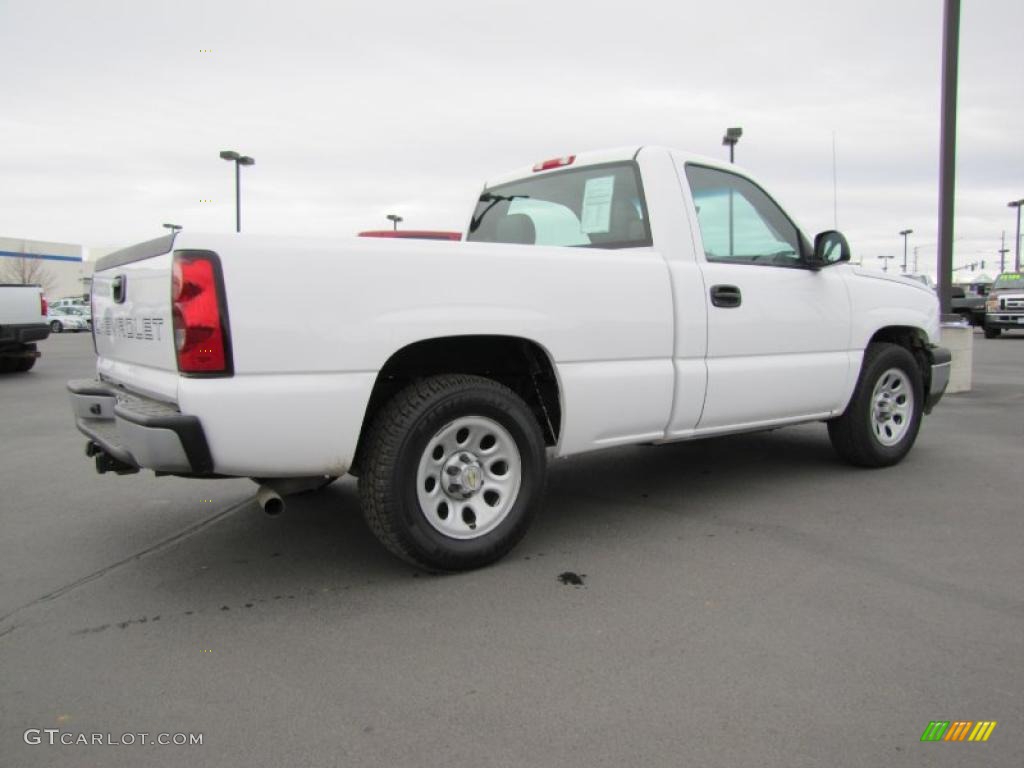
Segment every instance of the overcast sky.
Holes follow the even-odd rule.
[[[833,132],[838,156],[838,224],[866,263],[885,253],[903,256],[899,230],[912,227],[923,270],[934,269],[937,223],[942,1],[936,0],[653,2],[441,0],[410,3],[290,2],[71,2],[0,0],[0,236],[76,242],[95,247],[130,244],[160,234],[163,221],[202,231],[230,231],[234,223],[233,168],[217,154],[231,148],[256,157],[255,167],[243,169],[243,230],[254,233],[323,235],[386,227],[385,213],[399,213],[409,228],[461,229],[484,178],[545,158],[609,146],[658,143],[722,158],[721,135],[728,125],[744,127],[736,160],[761,178],[810,234],[833,226]],[[1007,201],[1024,197],[1024,4],[1018,0],[964,0],[962,10],[955,261],[997,260],[1002,230],[1012,250],[1015,219]]]

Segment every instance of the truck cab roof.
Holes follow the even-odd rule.
[[[534,175],[555,172],[571,167],[576,168],[618,162],[635,160],[640,152],[646,150],[660,150],[671,154],[684,162],[692,162],[711,167],[731,170],[748,177],[750,173],[740,166],[724,162],[720,159],[655,145],[630,145],[612,148],[592,150],[573,155],[568,155],[552,160],[570,160],[539,171],[538,168],[549,161],[543,160],[532,166],[523,166],[508,172],[490,178],[486,181],[485,188],[489,188]]]

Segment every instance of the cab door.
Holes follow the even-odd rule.
[[[841,407],[850,364],[849,349],[851,318],[849,294],[839,269],[810,269],[806,260],[811,247],[787,215],[762,189],[744,176],[722,169],[688,163],[680,170],[684,187],[689,190],[699,228],[698,262],[703,277],[708,311],[707,368],[707,391],[698,430],[717,430],[827,415]]]

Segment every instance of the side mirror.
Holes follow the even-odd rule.
[[[838,230],[827,230],[816,235],[814,243],[814,261],[816,265],[825,266],[849,261],[851,257],[850,247],[846,239]]]

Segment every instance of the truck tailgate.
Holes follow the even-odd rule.
[[[92,286],[93,330],[98,358],[98,371],[103,378],[167,400],[176,400],[177,371],[171,310],[172,251],[174,236],[169,235],[110,254],[97,262]]]
[[[36,323],[46,323],[46,318],[43,313],[41,299],[42,289],[36,285],[22,285],[0,285],[0,326],[7,325],[16,325]]]

